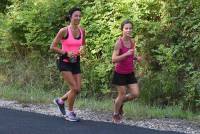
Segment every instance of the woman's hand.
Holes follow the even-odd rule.
[[[79,50],[79,54],[80,56],[84,56],[85,55],[85,51],[83,46],[81,46]]]
[[[137,61],[140,62],[143,60],[142,56],[137,56]]]
[[[76,56],[74,55],[76,54],[72,51],[69,51],[67,54],[69,58],[72,57]]]
[[[130,49],[125,53],[126,55],[127,56],[133,55],[134,51],[134,49]]]

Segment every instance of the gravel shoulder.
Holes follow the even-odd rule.
[[[155,119],[137,120],[138,121],[125,119],[123,120],[123,124],[134,126],[142,127],[147,128],[159,130],[169,131],[173,131],[180,132],[188,134],[200,134],[200,124],[196,123],[192,123],[185,120],[173,119]],[[0,107],[5,108],[7,108],[19,110],[33,112],[54,116],[58,116],[61,117],[60,113],[58,112],[57,107],[53,104],[46,105],[42,104],[21,104],[16,101],[9,101],[0,99]],[[89,110],[91,109],[86,109],[82,110],[76,109],[76,111],[78,115],[81,119],[88,120],[98,121],[111,122],[111,114],[109,113],[96,112]]]

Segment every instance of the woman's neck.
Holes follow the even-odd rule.
[[[78,29],[78,25],[75,25],[71,23],[70,26],[71,28],[75,30],[76,29]]]
[[[131,38],[128,36],[124,36],[123,34],[122,39],[125,41],[129,41]]]

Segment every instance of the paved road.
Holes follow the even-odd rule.
[[[0,134],[179,134],[181,133],[165,131],[160,131],[131,126],[123,125],[119,125],[111,123],[99,122],[90,121],[86,120],[82,120],[79,122],[69,122],[60,117],[50,116],[34,113],[29,112],[25,112],[14,110],[2,108],[0,108]]]

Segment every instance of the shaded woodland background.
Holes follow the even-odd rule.
[[[133,21],[134,25],[134,31],[133,35],[137,43],[137,54],[144,56],[144,61],[140,64],[136,64],[137,72],[136,72],[141,88],[141,96],[139,100],[146,104],[162,106],[169,105],[179,105],[184,109],[189,109],[193,111],[199,111],[200,107],[200,13],[200,0],[1,0],[0,5],[0,85],[14,85],[22,90],[26,90],[30,87],[34,87],[48,91],[55,90],[66,90],[66,86],[61,79],[55,63],[56,59],[56,54],[49,51],[50,44],[60,28],[66,26],[65,17],[66,13],[72,7],[76,5],[81,7],[83,12],[83,16],[81,24],[86,30],[87,35],[86,38],[87,43],[86,54],[82,59],[83,84],[81,97],[95,97],[99,99],[112,96],[115,91],[110,83],[113,69],[113,64],[110,62],[114,44],[117,38],[121,33],[119,28],[121,23],[124,19],[129,19]]]

